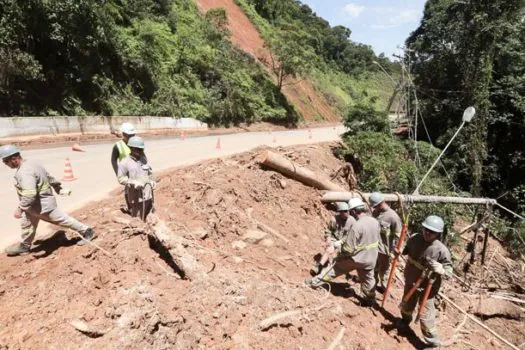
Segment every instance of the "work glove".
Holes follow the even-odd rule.
[[[429,260],[428,263],[429,266],[431,271],[436,274],[441,276],[445,274],[445,270],[442,264],[434,260]]]

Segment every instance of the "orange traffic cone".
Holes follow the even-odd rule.
[[[180,134],[180,140],[184,140],[185,138],[185,136],[184,131],[181,131]]]
[[[83,152],[85,152],[85,150],[84,150],[80,147],[79,143],[75,143],[72,147],[72,151]]]
[[[64,177],[60,180],[63,181],[72,181],[76,180],[76,179],[73,174],[72,167],[69,158],[66,158],[64,172]]]
[[[214,147],[218,150],[222,149],[221,148],[221,143],[220,138],[219,136],[217,140],[216,147]]]

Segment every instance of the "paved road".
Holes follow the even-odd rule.
[[[192,164],[202,160],[225,156],[246,151],[262,145],[283,146],[331,141],[339,139],[343,126],[311,129],[311,133],[307,130],[298,130],[275,132],[260,132],[240,133],[220,136],[221,150],[216,149],[218,136],[209,136],[190,138],[184,140],[174,139],[146,140],[146,153],[154,172],[178,166]],[[110,155],[113,142],[102,144],[84,146],[85,153],[73,152],[67,147],[28,150],[22,152],[24,158],[36,161],[44,165],[51,174],[59,179],[63,177],[65,158],[70,158],[74,174],[77,180],[65,184],[74,191],[71,197],[57,197],[60,207],[66,211],[70,212],[79,208],[92,201],[100,199],[119,186],[110,164]],[[0,249],[20,239],[19,221],[13,218],[12,214],[18,202],[12,179],[14,171],[2,165],[0,172],[0,182],[7,185],[0,187],[0,197],[2,201],[0,205],[0,220],[1,224],[0,243]],[[46,234],[50,229],[50,225],[41,224],[37,235]]]

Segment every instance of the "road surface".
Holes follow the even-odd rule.
[[[310,131],[305,129],[275,132],[259,132],[239,133],[220,136],[221,150],[216,149],[218,136],[209,136],[190,138],[183,140],[173,138],[167,139],[146,140],[146,151],[149,162],[155,172],[179,166],[192,164],[203,160],[225,156],[247,151],[261,145],[278,146],[284,146],[332,141],[339,139],[339,134],[345,131],[341,125],[337,127],[314,128]],[[80,208],[89,202],[101,199],[114,189],[119,186],[110,163],[111,150],[114,142],[101,144],[82,146],[86,152],[73,152],[70,147],[51,148],[22,151],[22,156],[26,159],[30,159],[44,165],[50,174],[60,180],[63,176],[66,157],[71,161],[73,172],[77,180],[64,184],[74,191],[70,197],[57,196],[59,207],[67,212],[73,211]],[[0,188],[0,197],[2,201],[0,205],[0,220],[1,226],[0,245],[2,249],[8,245],[18,241],[20,237],[19,221],[12,216],[18,202],[13,177],[15,171],[3,165],[0,171],[0,182],[6,185]],[[47,234],[52,226],[41,223],[36,236]]]

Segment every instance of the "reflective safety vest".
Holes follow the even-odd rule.
[[[122,140],[121,140],[116,143],[119,153],[118,158],[119,163],[121,161],[127,157],[131,154],[131,151],[127,144]]]

